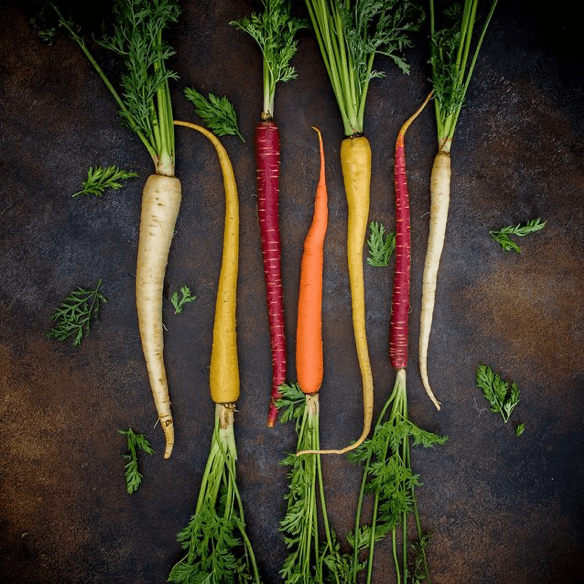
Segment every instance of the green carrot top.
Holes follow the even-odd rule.
[[[431,56],[432,76],[439,145],[448,151],[453,137],[460,112],[463,106],[468,88],[485,34],[498,0],[493,0],[471,58],[471,45],[473,30],[477,17],[478,0],[465,0],[463,5],[456,3],[444,11],[444,17],[452,22],[451,26],[436,31],[434,8],[434,0],[430,0],[431,36]]]
[[[363,132],[365,102],[370,79],[384,77],[384,72],[373,70],[373,63],[376,53],[390,57],[403,73],[409,73],[409,67],[401,55],[404,49],[411,46],[410,33],[417,31],[423,19],[423,10],[411,0],[349,0],[342,2],[333,2],[329,0],[306,0],[307,6],[320,49],[340,110],[346,137]]]
[[[175,148],[173,118],[168,81],[178,77],[176,73],[167,69],[165,61],[176,52],[162,40],[162,32],[169,24],[177,21],[180,10],[175,0],[117,0],[113,10],[113,32],[101,41],[101,45],[119,55],[123,60],[125,71],[121,78],[122,97],[116,90],[89,51],[82,37],[76,32],[73,22],[65,20],[57,8],[53,6],[59,18],[59,23],[78,44],[90,61],[114,97],[120,109],[120,115],[124,123],[139,136],[154,161],[157,173],[174,176]]]
[[[250,34],[260,47],[263,55],[263,106],[262,119],[269,119],[273,117],[276,85],[279,81],[286,82],[297,77],[297,70],[288,64],[297,51],[297,42],[294,38],[298,30],[307,26],[306,21],[291,16],[291,6],[289,0],[262,0],[264,11],[260,13],[255,13],[238,21],[232,21],[230,24]]]

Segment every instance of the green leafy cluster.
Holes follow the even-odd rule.
[[[463,6],[456,1],[443,12],[447,24],[441,29],[437,29],[434,11],[434,1],[430,0],[431,35],[430,44],[430,63],[432,67],[432,80],[439,142],[441,146],[453,137],[460,112],[463,107],[470,82],[482,43],[498,0],[493,0],[479,36],[471,53],[473,31],[477,16],[478,0],[464,0]]]
[[[113,31],[102,39],[100,44],[121,57],[125,71],[121,79],[121,95],[114,87],[88,49],[82,37],[78,34],[74,23],[64,18],[53,4],[54,9],[59,19],[59,23],[79,46],[87,57],[118,104],[120,116],[127,127],[136,132],[151,156],[156,166],[157,172],[172,176],[174,172],[175,147],[173,118],[168,81],[178,77],[176,73],[167,68],[166,62],[175,52],[162,38],[162,32],[172,23],[177,21],[180,10],[175,0],[117,0],[113,10]]]
[[[529,221],[525,224],[519,224],[515,226],[507,226],[500,229],[490,231],[491,237],[498,243],[499,243],[504,251],[509,251],[513,250],[517,253],[521,253],[521,248],[514,242],[510,238],[511,235],[519,237],[523,237],[540,230],[545,227],[546,223],[539,218]]]
[[[374,221],[369,224],[370,231],[370,235],[367,241],[369,256],[366,263],[374,267],[386,267],[389,263],[390,258],[395,249],[395,230],[386,234],[384,224]]]
[[[115,165],[111,165],[106,167],[98,166],[88,168],[88,175],[87,180],[83,181],[81,190],[71,195],[75,198],[84,195],[89,195],[102,196],[106,190],[120,190],[123,186],[120,181],[136,177],[139,175],[135,172],[122,169]]]
[[[193,88],[184,88],[185,97],[194,104],[196,113],[217,136],[234,135],[240,138],[242,142],[246,141],[240,132],[236,113],[233,105],[226,96],[219,97],[211,93],[209,93],[207,98]]]
[[[103,279],[99,279],[94,289],[87,289],[78,288],[70,293],[49,318],[58,324],[47,332],[45,336],[65,342],[69,337],[74,337],[73,346],[79,346],[82,342],[83,338],[89,335],[92,322],[98,320],[101,306],[108,301],[99,289]]]
[[[436,444],[444,444],[448,438],[422,429],[408,419],[405,370],[400,370],[393,392],[384,407],[371,437],[349,455],[351,460],[362,465],[364,469],[356,519],[356,537],[352,535],[348,540],[353,547],[353,574],[367,567],[366,583],[371,583],[375,544],[390,534],[394,551],[393,556],[398,582],[421,582],[429,578],[425,550],[429,542],[429,535],[422,530],[416,500],[415,489],[421,485],[418,475],[412,472],[410,457],[410,441],[415,446],[431,447]],[[361,526],[361,512],[365,494],[373,495],[373,516],[371,526]],[[411,545],[408,535],[408,518],[411,514],[415,517],[417,540]],[[398,550],[397,530],[401,530],[401,554]],[[365,562],[359,562],[361,551],[368,550]]]
[[[122,456],[128,461],[125,466],[125,471],[126,489],[128,494],[134,493],[141,484],[143,476],[139,471],[138,464],[138,450],[141,450],[151,455],[154,451],[149,442],[143,434],[137,434],[130,428],[127,430],[118,430],[119,433],[126,436],[127,440],[128,453]]]
[[[183,285],[180,289],[180,299],[179,296],[179,292],[174,292],[171,296],[171,302],[175,310],[175,314],[180,314],[187,303],[191,303],[195,301],[196,297],[192,295],[189,286]]]
[[[168,578],[168,582],[191,584],[237,584],[247,582],[260,583],[259,576],[254,554],[246,532],[242,503],[236,481],[236,461],[237,455],[232,421],[225,428],[220,425],[220,409],[226,407],[218,404],[210,453],[202,481],[195,511],[186,527],[178,534],[177,539],[187,554],[172,568]]]
[[[299,456],[292,452],[280,464],[292,467],[287,475],[290,488],[284,498],[287,502],[286,514],[280,523],[280,527],[288,552],[280,572],[284,582],[288,584],[320,584],[326,582],[343,582],[339,575],[339,571],[344,569],[349,560],[341,558],[340,547],[330,526],[327,515],[320,455],[316,454],[304,454]],[[280,419],[282,423],[294,420],[298,436],[297,451],[319,450],[319,429],[318,396],[307,396],[303,394],[297,384],[280,386],[281,397],[276,404],[282,413]],[[321,526],[325,534],[324,541],[320,540]]]
[[[262,51],[263,59],[263,79],[264,101],[262,118],[268,119],[273,117],[276,86],[278,82],[287,82],[297,77],[297,73],[294,67],[289,64],[297,49],[296,33],[308,24],[302,19],[296,18],[291,15],[291,3],[287,0],[262,0],[263,11],[230,23],[239,29],[248,33],[257,43]]]
[[[369,83],[373,78],[382,77],[383,73],[372,68],[375,54],[382,54],[392,59],[402,72],[408,73],[409,69],[402,56],[403,50],[411,45],[410,34],[419,30],[425,14],[418,4],[409,0],[360,0],[337,2],[326,0],[305,0],[328,75],[341,112],[346,137],[363,132],[364,109]]]
[[[503,380],[499,374],[494,372],[492,368],[481,363],[476,372],[476,384],[483,392],[484,397],[489,403],[491,412],[500,414],[505,423],[508,421],[511,414],[520,401],[519,397],[520,391],[515,382],[509,383]],[[523,426],[518,435],[522,433],[524,429]]]

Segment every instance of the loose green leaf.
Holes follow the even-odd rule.
[[[240,131],[238,125],[237,115],[233,105],[226,96],[218,97],[209,92],[207,99],[193,88],[184,88],[185,97],[194,104],[196,113],[217,136],[234,135],[240,138],[242,142],[246,142]]]
[[[519,224],[515,226],[509,226],[496,230],[490,231],[490,235],[496,242],[500,244],[504,251],[509,251],[513,250],[517,253],[521,252],[520,248],[516,243],[511,240],[509,236],[525,237],[527,235],[539,231],[545,227],[546,222],[538,218],[523,224]]]
[[[384,224],[374,221],[369,224],[370,230],[370,235],[367,241],[369,252],[369,256],[367,259],[368,264],[375,267],[385,267],[389,264],[389,260],[395,249],[395,230],[386,234]]]
[[[298,426],[303,417],[306,406],[306,396],[300,389],[299,384],[284,384],[279,387],[279,389],[281,396],[276,402],[276,407],[281,411],[280,422],[283,424],[291,420],[296,420]]]
[[[191,295],[190,287],[183,285],[180,289],[181,295],[179,299],[179,292],[174,292],[171,296],[171,302],[175,310],[175,314],[180,314],[183,309],[185,304],[190,303],[195,301],[196,296]]]
[[[89,168],[87,180],[82,182],[82,189],[72,195],[74,198],[83,195],[89,195],[102,196],[106,190],[119,190],[124,186],[120,181],[136,177],[139,175],[132,171],[126,171],[114,165],[106,167],[97,166]]]
[[[71,292],[49,318],[58,324],[46,333],[47,338],[54,338],[63,342],[73,335],[73,346],[79,346],[84,338],[89,335],[92,321],[98,320],[101,305],[108,301],[99,290],[103,279],[99,279],[95,288],[88,290],[80,288]]]
[[[149,442],[143,434],[137,434],[130,428],[127,430],[118,430],[119,433],[126,436],[127,440],[128,454],[123,455],[124,459],[128,460],[125,466],[125,476],[127,493],[131,494],[135,492],[141,484],[143,476],[139,471],[138,466],[138,450],[141,450],[151,455],[154,451]]]
[[[525,429],[525,424],[523,423],[519,423],[521,424],[518,424],[515,430],[516,436],[520,436],[524,433]]]
[[[499,374],[495,373],[491,367],[482,364],[477,368],[476,375],[476,382],[478,387],[483,390],[483,395],[490,405],[490,411],[494,413],[499,413],[506,424],[513,410],[519,402],[519,397],[520,391],[515,382],[509,383],[503,380]]]

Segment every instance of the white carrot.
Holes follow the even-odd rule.
[[[175,149],[173,118],[168,81],[177,75],[166,68],[165,61],[175,53],[162,41],[162,32],[168,24],[176,21],[180,12],[175,0],[159,0],[155,3],[145,0],[118,0],[113,9],[113,35],[100,41],[102,45],[120,56],[126,66],[121,81],[123,99],[118,93],[88,50],[82,37],[77,34],[72,23],[64,19],[55,7],[60,23],[84,52],[117,102],[120,115],[127,126],[136,133],[148,151],[155,165],[155,173],[148,178],[143,191],[141,220],[136,277],[136,301],[140,334],[152,392],[166,442],[164,457],[170,457],[174,442],[174,428],[163,356],[162,291],[169,251],[181,200],[180,181],[174,177]]]
[[[174,433],[167,380],[163,356],[162,295],[165,273],[170,246],[181,201],[181,187],[178,178],[155,174],[148,178],[143,191],[139,243],[136,276],[136,303],[141,340],[151,387],[160,423],[165,435],[166,446],[165,457],[169,457],[174,441]]]
[[[438,151],[433,165],[431,177],[431,207],[429,236],[423,278],[421,317],[420,318],[419,361],[420,373],[425,390],[436,407],[440,410],[440,404],[434,395],[429,382],[427,357],[435,300],[438,270],[445,237],[450,196],[451,166],[450,149],[459,115],[464,103],[466,94],[483,39],[498,0],[493,0],[471,59],[469,60],[472,35],[479,0],[465,0],[462,9],[450,9],[447,15],[456,17],[452,27],[436,31],[433,0],[430,0],[431,34],[431,61],[432,66],[438,141]]]

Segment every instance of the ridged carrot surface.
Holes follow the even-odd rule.
[[[257,176],[258,215],[259,221],[267,299],[272,365],[272,378],[271,397],[268,415],[268,426],[274,426],[277,416],[275,402],[280,396],[278,387],[286,382],[287,366],[287,355],[281,270],[281,243],[279,225],[279,185],[280,163],[280,133],[274,120],[262,120],[256,127],[254,139]]]

